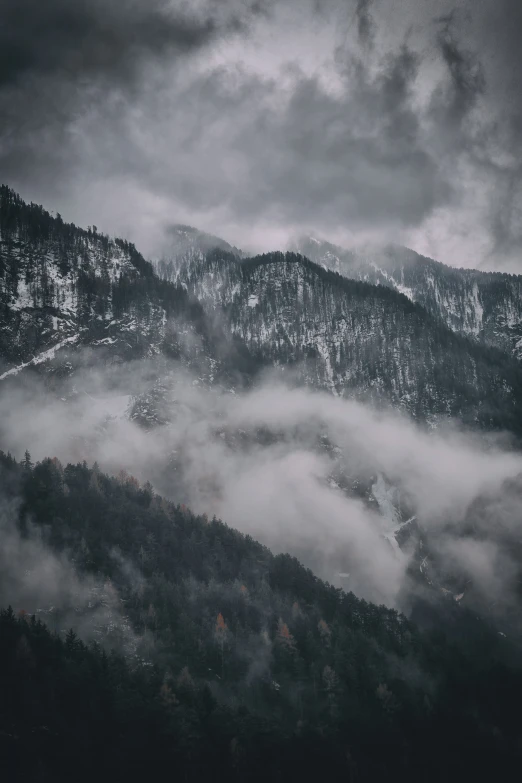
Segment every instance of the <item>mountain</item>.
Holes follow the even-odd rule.
[[[385,403],[405,410],[417,418],[430,421],[442,416],[455,416],[468,423],[521,432],[522,372],[519,363],[502,352],[454,332],[424,308],[393,288],[352,280],[325,269],[298,254],[273,253],[246,260],[217,250],[199,258],[192,258],[179,267],[177,280],[210,311],[219,311],[233,334],[240,338],[253,356],[266,364],[274,365],[298,382],[329,390],[336,395],[355,396],[380,404]]]
[[[424,424],[452,416],[484,430],[504,428],[521,435],[522,368],[508,353],[450,328],[436,313],[391,287],[347,278],[295,253],[248,257],[186,227],[177,227],[178,249],[162,280],[131,243],[68,224],[2,186],[0,193],[1,446],[19,449],[36,421],[39,453],[75,453],[65,468],[56,457],[33,464],[29,451],[21,462],[0,453],[0,605],[0,752],[16,780],[130,779],[172,768],[184,781],[315,779],[326,771],[332,780],[443,780],[504,776],[520,761],[520,550],[517,524],[521,490],[516,455],[503,453],[485,474],[487,439],[481,439],[476,463],[464,449],[463,492],[444,486],[455,499],[430,528],[429,514],[420,514],[427,475],[430,504],[442,481],[429,470],[431,441],[438,466],[450,453],[436,434],[345,400],[356,397],[382,408],[401,409]],[[118,388],[126,404],[115,423],[95,415],[88,381]],[[267,369],[291,386],[282,417],[268,415],[283,399],[277,383],[244,393]],[[379,602],[386,582],[410,615],[356,598],[348,585]],[[272,534],[274,551],[289,550],[322,573],[335,571],[344,589],[325,583],[289,554],[274,554],[265,545]],[[221,511],[239,527],[256,518],[255,537],[239,533],[211,516]],[[374,452],[382,448],[396,468],[394,485]],[[196,515],[186,506],[204,498],[210,514]],[[93,463],[98,458],[115,466],[113,477]],[[145,479],[153,480],[171,500],[161,497]],[[378,584],[364,583],[370,572],[378,572]]]
[[[190,262],[191,259],[200,260],[210,251],[216,249],[229,253],[239,258],[243,256],[242,251],[220,238],[202,231],[190,226],[175,224],[167,229],[167,239],[161,256],[154,264],[157,272],[161,278],[172,282],[176,281],[179,264]]]
[[[0,191],[0,289],[1,323],[0,354],[4,363],[0,378],[6,380],[23,369],[41,368],[55,380],[74,375],[77,363],[100,366],[121,365],[143,357],[157,363],[156,378],[160,379],[168,359],[177,359],[206,383],[248,384],[261,367],[271,365],[295,382],[403,409],[424,422],[451,415],[486,428],[522,431],[520,415],[522,377],[520,365],[501,352],[453,332],[424,307],[391,288],[347,279],[295,254],[272,254],[247,260],[225,248],[204,251],[216,239],[186,227],[175,228],[184,254],[176,258],[175,282],[160,279],[132,244],[65,223],[34,204],[28,205],[5,186]],[[162,394],[158,389],[148,395],[143,409],[149,409]]]
[[[163,493],[211,515],[216,512],[240,526],[241,466],[280,458],[286,448],[291,463],[299,453],[321,457],[320,477],[332,493],[358,499],[377,516],[370,518],[388,547],[414,548],[417,578],[455,597],[462,593],[463,576],[432,559],[427,534],[397,476],[394,486],[374,453],[362,470],[349,437],[341,444],[334,429],[316,414],[312,426],[243,421],[229,400],[268,369],[288,385],[326,391],[339,399],[359,398],[381,408],[392,407],[433,426],[450,416],[485,431],[504,429],[521,436],[522,367],[504,352],[452,331],[421,305],[389,287],[348,279],[296,254],[275,253],[248,259],[226,249],[196,250],[177,260],[174,282],[162,280],[131,244],[68,224],[35,205],[28,205],[7,188],[0,190],[1,334],[0,352],[4,363],[0,376],[5,413],[0,429],[5,445],[20,454],[28,447],[59,455],[67,453],[69,459],[97,460],[115,472],[124,467],[151,481]],[[343,548],[323,558],[314,554],[319,534],[314,525],[312,537],[303,545],[291,540],[284,545],[326,577],[351,571],[352,584],[358,584],[357,560]],[[47,415],[45,392],[54,395]],[[140,428],[119,426],[130,421]]]
[[[63,221],[60,215],[53,217],[40,206],[25,203],[9,188],[1,186],[0,193],[0,357],[3,363],[0,379],[15,375],[23,368],[42,366],[63,376],[73,372],[81,350],[84,363],[88,352],[92,366],[123,363],[133,359],[162,357],[178,359],[208,380],[242,372],[244,355],[206,316],[200,304],[189,297],[184,289],[158,278],[152,268],[131,243],[99,234],[95,227],[85,230]]]
[[[303,237],[294,243],[295,250],[321,265],[350,278],[361,280],[391,288],[404,294],[413,301],[420,304],[431,314],[439,318],[452,330],[470,336],[483,343],[500,348],[518,359],[522,359],[522,276],[496,272],[488,272],[450,267],[416,253],[408,248],[390,245],[377,250],[347,250],[324,241],[311,237]]]
[[[0,453],[0,490],[4,498],[21,500],[12,531],[19,552],[36,549],[44,564],[53,563],[58,594],[68,588],[63,569],[72,562],[80,584],[95,578],[114,596],[113,638],[131,622],[140,656],[108,650],[105,637],[93,634],[89,604],[73,618],[60,616],[60,605],[45,606],[40,588],[46,569],[19,575],[18,586],[25,590],[23,602],[12,592],[11,606],[0,612],[0,759],[11,780],[134,780],[172,768],[184,781],[314,780],[326,770],[330,781],[428,781],[503,778],[522,760],[519,740],[522,729],[519,706],[522,683],[517,649],[470,614],[454,608],[465,645],[456,645],[437,632],[425,632],[396,611],[368,603],[322,582],[290,555],[275,556],[250,537],[239,534],[214,518],[211,522],[161,498],[126,474],[114,478],[84,464],[62,466],[57,460],[46,459],[34,466],[28,454],[21,464]],[[0,586],[4,600],[9,588],[2,568]]]

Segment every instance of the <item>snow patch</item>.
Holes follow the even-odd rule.
[[[3,380],[9,376],[14,376],[27,367],[41,364],[53,358],[58,350],[67,344],[71,344],[75,342],[79,339],[79,335],[73,335],[75,336],[69,337],[47,350],[39,354],[29,361],[11,369],[0,375],[0,380]]]

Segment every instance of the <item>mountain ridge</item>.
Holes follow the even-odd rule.
[[[421,305],[430,313],[439,318],[455,332],[464,334],[478,341],[505,351],[518,359],[522,359],[522,275],[452,266],[422,255],[409,248],[392,244],[375,247],[347,249],[311,235],[304,235],[290,242],[288,251],[299,253],[320,265],[351,279],[356,279],[396,290]],[[216,237],[213,249],[207,241],[198,242],[198,229],[191,229],[195,240],[189,253],[179,252],[174,248],[169,259],[164,258],[154,264],[160,276],[172,281],[177,279],[179,267],[193,259],[199,259],[212,249],[231,250],[229,244]],[[234,256],[245,258],[245,254],[234,248]]]
[[[386,400],[425,420],[432,413],[463,417],[471,423],[482,415],[479,411],[485,399],[498,399],[498,409],[505,407],[514,413],[509,428],[519,429],[520,371],[518,363],[497,349],[486,346],[454,332],[422,306],[390,288],[348,278],[328,270],[297,254],[279,252],[248,259],[240,259],[216,250],[204,256],[187,260],[180,266],[176,279],[209,308],[223,311],[233,333],[238,335],[253,355],[282,366],[295,365],[304,382],[342,394],[364,390],[366,398]]]
[[[497,349],[453,332],[440,318],[393,287],[347,278],[297,254],[274,253],[249,259],[219,248],[204,253],[194,246],[176,267],[175,281],[163,281],[132,244],[68,224],[35,205],[27,205],[5,186],[0,192],[0,291],[3,325],[0,352],[5,362],[0,383],[24,369],[39,368],[67,375],[74,371],[76,353],[88,347],[94,361],[122,363],[135,358],[179,359],[189,368],[194,368],[203,381],[213,384],[220,377],[248,383],[260,367],[274,365],[301,383],[403,409],[420,420],[433,421],[442,416],[458,417],[469,424],[521,433],[522,370],[519,364]]]
[[[180,359],[210,378],[222,371],[226,374],[234,362],[241,363],[236,344],[229,343],[217,325],[209,322],[199,303],[188,297],[185,290],[159,278],[133,244],[63,222],[59,215],[54,217],[36,204],[27,205],[5,185],[0,190],[0,301],[2,328],[0,355],[4,362],[2,377],[9,377],[25,367],[50,366],[58,353],[69,355],[61,363],[61,370],[74,363],[75,352],[84,346],[92,352],[96,361],[120,363],[133,358],[162,356]]]
[[[482,342],[502,349],[518,358],[522,358],[522,275],[454,267],[421,255],[410,249],[396,245],[389,245],[377,250],[348,250],[314,237],[304,237],[294,242],[295,248],[315,261],[348,277],[361,279],[398,290],[422,305],[431,313],[439,317],[453,330],[473,337]]]

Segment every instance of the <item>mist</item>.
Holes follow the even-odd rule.
[[[71,627],[84,641],[95,641],[133,657],[137,654],[139,641],[123,611],[119,593],[113,583],[89,573],[80,573],[69,551],[56,552],[49,541],[47,529],[36,525],[24,514],[16,494],[5,495],[0,490],[0,533],[2,544],[0,551],[0,606],[11,606],[17,614],[40,618],[50,629],[63,633]],[[137,570],[117,552],[111,554],[124,581],[129,583],[131,576],[135,583],[139,578]]]
[[[484,438],[450,425],[429,432],[403,415],[377,411],[361,403],[320,392],[290,388],[269,376],[248,392],[206,386],[179,364],[172,363],[163,368],[160,399],[150,394],[158,369],[154,363],[140,360],[120,369],[80,370],[74,377],[74,385],[56,394],[45,389],[41,378],[20,376],[3,380],[0,398],[0,445],[19,459],[28,447],[34,460],[57,456],[62,462],[95,461],[110,474],[125,470],[141,481],[150,481],[158,493],[197,512],[217,517],[268,545],[274,551],[293,553],[320,576],[369,600],[405,609],[413,586],[411,575],[420,540],[436,559],[443,559],[449,582],[457,572],[478,583],[479,594],[510,602],[519,568],[509,549],[520,530],[517,508],[522,457],[500,438]],[[135,417],[136,402],[147,409],[160,405],[163,424],[145,429]],[[394,534],[414,519],[416,533],[400,548]]]

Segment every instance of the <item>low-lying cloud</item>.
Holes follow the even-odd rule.
[[[154,371],[146,361],[127,368],[75,376],[76,393],[63,401],[21,378],[4,382],[0,399],[1,446],[20,457],[28,447],[34,459],[57,456],[63,461],[97,461],[103,469],[116,474],[123,468],[143,481],[150,480],[159,492],[202,513],[218,517],[269,545],[274,551],[291,551],[328,580],[339,583],[338,573],[350,573],[349,581],[343,583],[365,598],[390,605],[404,605],[404,595],[410,588],[408,571],[416,538],[401,551],[393,535],[408,516],[415,516],[424,544],[445,560],[448,574],[460,572],[482,584],[482,592],[501,596],[503,589],[510,592],[517,565],[510,557],[509,542],[519,535],[517,478],[522,472],[522,457],[501,444],[450,428],[429,433],[402,416],[377,412],[360,403],[302,389],[290,389],[269,380],[246,394],[207,388],[175,363],[162,379],[162,415],[168,414],[169,423],[146,431],[128,416],[134,407],[130,391],[143,393]],[[145,407],[159,404],[152,396],[145,398]],[[510,564],[499,571],[494,563]],[[389,497],[399,501],[390,507]]]
[[[56,552],[47,540],[48,529],[34,524],[30,517],[23,516],[23,534],[20,527],[20,504],[16,497],[6,497],[0,494],[0,607],[4,608],[10,605],[17,613],[39,617],[53,630],[63,633],[72,627],[85,641],[94,640],[132,656],[136,654],[138,640],[123,612],[118,592],[112,584],[88,573],[80,573],[67,551]],[[117,553],[112,553],[124,580],[128,580],[130,564]]]

